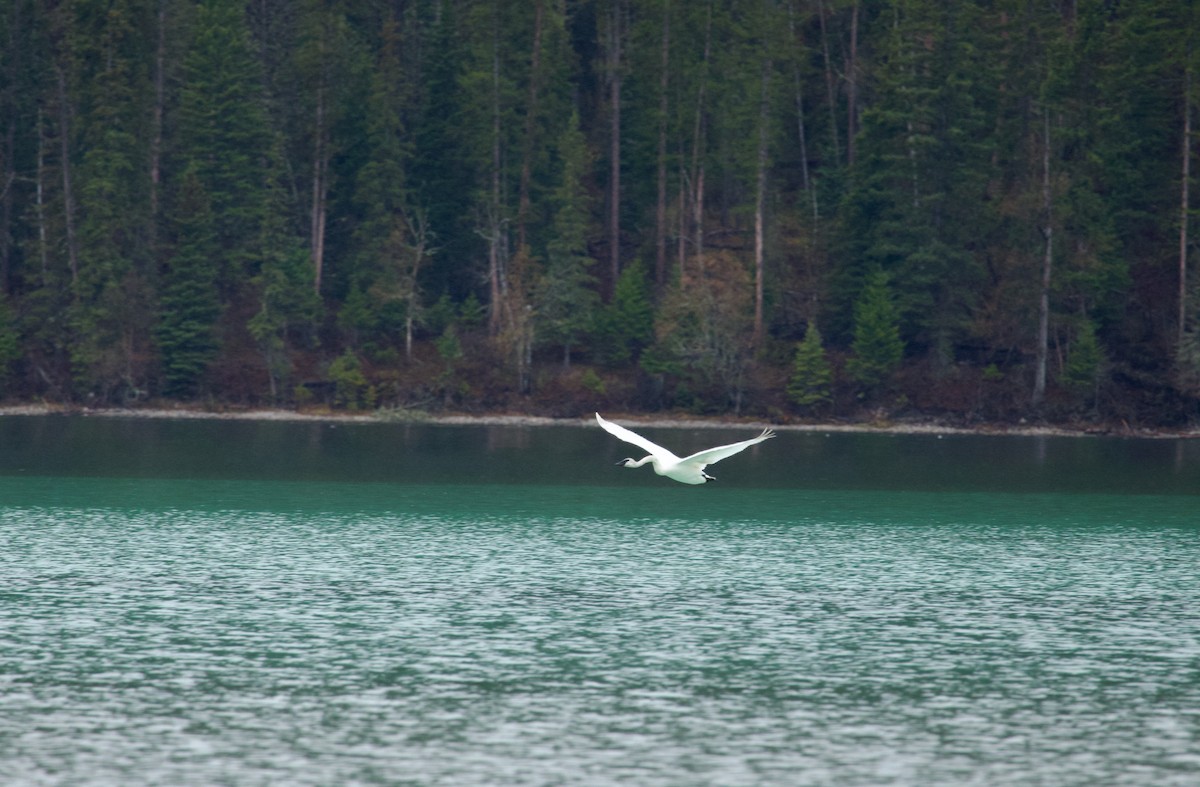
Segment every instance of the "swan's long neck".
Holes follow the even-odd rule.
[[[634,461],[631,459],[627,461],[626,467],[634,468],[638,468],[650,462],[652,462],[654,457],[652,455],[648,455],[640,460]]]

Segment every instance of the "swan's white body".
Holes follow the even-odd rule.
[[[628,457],[618,464],[630,468],[638,468],[650,461],[657,474],[685,484],[702,484],[715,479],[704,472],[706,466],[738,453],[751,446],[774,437],[775,433],[770,428],[766,429],[757,437],[740,442],[712,448],[681,458],[664,448],[625,428],[604,419],[596,412],[596,419],[602,428],[619,439],[639,447],[650,454],[638,461]]]

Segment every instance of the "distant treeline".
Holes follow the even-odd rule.
[[[341,406],[513,406],[514,402],[830,415],[880,408],[995,418],[1088,416],[1165,424],[1195,418],[1200,382],[1194,220],[1200,52],[1200,4],[1173,0],[131,0],[8,0],[0,6],[0,398],[106,403],[143,400],[294,404],[320,398]]]

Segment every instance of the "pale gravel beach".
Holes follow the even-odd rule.
[[[368,413],[341,412],[326,410],[301,411],[273,408],[217,411],[193,408],[92,408],[42,404],[0,406],[0,416],[23,416],[68,415],[90,417],[235,420],[353,423],[412,423],[443,425],[549,426],[595,427],[594,418],[590,415],[579,418],[556,418],[515,413],[469,414],[398,410],[381,410]],[[663,415],[628,414],[604,413],[608,419],[630,425],[653,428],[703,429],[760,429],[768,426],[777,431],[843,433],[1084,437],[1105,436],[1170,439],[1200,437],[1199,429],[1155,429],[1102,426],[1079,428],[1050,425],[988,423],[972,427],[945,425],[935,421],[825,422],[781,424],[759,419],[709,418]]]

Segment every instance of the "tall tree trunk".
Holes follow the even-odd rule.
[[[1049,109],[1044,111],[1042,208],[1044,223],[1042,230],[1044,241],[1044,253],[1039,294],[1038,327],[1035,367],[1035,380],[1032,399],[1033,406],[1039,406],[1044,398],[1047,373],[1049,306],[1053,252],[1053,228],[1052,195],[1050,171],[1050,128]]]
[[[1178,341],[1181,346],[1187,329],[1187,296],[1188,270],[1187,259],[1190,197],[1189,192],[1191,148],[1191,86],[1192,74],[1189,66],[1185,71],[1183,112],[1184,116],[1181,163],[1180,216],[1178,273]]]
[[[16,173],[13,152],[16,138],[15,131],[16,117],[10,117],[5,131],[4,146],[0,153],[3,164],[0,180],[0,297],[9,293],[11,242],[12,233],[11,229],[13,209],[12,186],[16,179]]]
[[[705,266],[704,259],[704,228],[705,170],[704,165],[701,161],[698,168],[694,190],[693,203],[693,242],[697,269],[703,271]]]
[[[755,302],[753,332],[753,341],[756,347],[761,343],[764,333],[764,313],[765,251],[765,214],[768,149],[768,127],[770,111],[769,83],[770,79],[771,63],[770,59],[763,59],[762,69],[757,159],[754,251],[755,259]]]
[[[315,115],[315,130],[313,144],[313,159],[311,221],[311,252],[314,275],[313,284],[315,294],[320,295],[323,275],[325,244],[325,229],[327,210],[328,145],[326,138],[326,87],[322,77],[322,83],[317,87]]]
[[[46,223],[46,184],[47,170],[45,161],[47,141],[44,119],[40,105],[37,112],[37,128],[38,140],[36,162],[35,208],[38,231],[38,252],[40,264],[40,284],[44,287],[48,285],[49,277],[49,252],[48,233]]]
[[[704,182],[705,170],[703,154],[706,131],[705,114],[708,70],[711,51],[712,11],[711,1],[707,8],[705,35],[700,82],[697,93],[696,109],[693,130],[693,142],[691,158],[692,217],[693,248],[698,268],[703,270],[704,264],[703,235],[704,193]]]
[[[149,195],[150,211],[150,246],[152,253],[156,253],[159,215],[161,179],[161,160],[165,98],[166,24],[166,0],[159,0],[157,19],[157,36],[154,69],[154,87],[155,93],[152,123],[150,150],[150,191]]]
[[[804,107],[803,82],[798,62],[793,63],[793,77],[795,85],[795,96],[799,152],[801,163],[802,186],[811,203],[813,224],[813,234],[816,235],[819,219],[819,213],[817,196],[809,169],[807,144],[806,121]],[[794,4],[789,3],[789,24],[792,40],[799,46],[803,45],[796,38],[794,11]]]
[[[833,158],[836,163],[840,156],[839,134],[838,130],[836,93],[832,62],[829,47],[829,40],[824,3],[818,2],[818,18],[820,23],[821,37],[825,69],[825,77],[831,124],[831,137],[833,149]]]
[[[527,108],[525,118],[523,148],[520,174],[517,223],[518,249],[527,245],[527,222],[531,201],[530,190],[537,121],[541,71],[540,67],[543,32],[544,6],[543,0],[536,0]]]
[[[855,142],[857,119],[856,115],[857,95],[857,76],[858,66],[857,59],[858,37],[859,5],[856,1],[852,8],[848,62],[846,71],[847,85],[847,161],[848,165],[853,165],[855,161]]]
[[[799,149],[802,178],[801,182],[803,190],[807,192],[811,189],[806,136],[802,78],[798,58],[793,63],[793,74]],[[789,2],[788,13],[790,36],[794,44],[798,47],[803,46],[796,36],[794,3]]]
[[[412,362],[413,343],[415,319],[420,300],[419,276],[421,267],[429,246],[429,238],[428,223],[424,213],[416,212],[411,218],[405,217],[406,230],[412,240],[407,251],[412,255],[411,268],[406,272],[407,290],[404,294],[406,301],[405,338],[405,358],[408,363]]]
[[[16,131],[18,115],[16,111],[16,86],[22,66],[21,59],[22,54],[19,37],[22,25],[20,16],[22,8],[20,2],[12,5],[7,49],[11,54],[8,60],[8,73],[4,75],[5,90],[0,105],[6,111],[3,146],[0,150],[2,165],[0,173],[0,297],[9,292],[12,245],[13,199],[12,187],[16,180],[17,171],[15,161]]]
[[[503,230],[500,200],[501,196],[501,128],[498,10],[498,2],[493,2],[493,10],[495,21],[493,28],[492,90],[492,121],[491,190],[488,207],[487,228],[489,279],[489,332],[493,337],[500,332],[504,292],[502,283],[504,262],[501,248]]]
[[[66,245],[72,288],[77,291],[79,272],[79,260],[78,243],[75,222],[75,207],[72,183],[72,168],[70,158],[70,108],[66,82],[66,75],[62,66],[57,67],[57,81],[59,121],[59,135],[61,160],[60,167],[62,179],[64,223],[66,238]]]
[[[656,249],[655,282],[660,289],[666,282],[666,242],[667,230],[666,226],[667,154],[667,139],[670,33],[670,0],[663,0],[663,20],[661,46],[661,69],[659,85],[659,109],[657,163],[657,185],[655,245]]]
[[[677,205],[676,250],[678,275],[682,278],[685,270],[687,237],[687,208],[688,180],[684,165],[684,154],[680,150],[679,164]]]
[[[612,16],[610,24],[609,59],[610,145],[609,241],[611,286],[614,290],[620,271],[620,210],[621,188],[620,178],[621,160],[621,97],[622,77],[621,72],[622,0],[614,0],[612,4]]]

